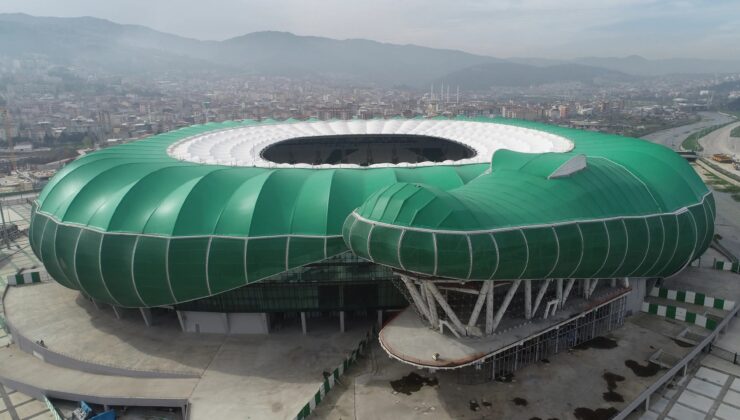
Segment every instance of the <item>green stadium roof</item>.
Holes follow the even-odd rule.
[[[190,142],[194,151],[207,133],[256,126],[274,126],[277,131],[292,123],[242,121],[194,126],[89,154],[62,168],[40,195],[34,209],[30,235],[32,249],[59,283],[101,301],[125,307],[150,307],[194,300],[223,292],[347,251],[381,264],[424,275],[476,280],[505,280],[519,278],[666,276],[676,272],[706,249],[713,233],[714,205],[708,189],[683,159],[666,148],[640,140],[512,120],[475,119],[462,121],[523,128],[535,133],[568,140],[572,146],[554,153],[527,153],[499,149],[488,163],[405,166],[389,165],[367,168],[269,166],[252,162],[223,165],[223,152],[214,152],[215,163],[172,157],[178,147]],[[479,152],[487,150],[485,134],[478,132]]]

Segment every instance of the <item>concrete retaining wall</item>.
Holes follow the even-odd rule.
[[[183,331],[193,333],[237,334],[269,334],[269,316],[265,313],[231,313],[209,312],[185,311],[178,311],[178,316],[180,320]]]
[[[9,323],[6,324],[13,338],[13,341],[17,344],[19,349],[31,354],[47,363],[65,368],[76,370],[89,373],[142,378],[195,378],[199,375],[174,372],[134,370],[84,361],[53,351],[26,337]]]

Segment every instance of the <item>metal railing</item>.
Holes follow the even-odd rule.
[[[736,305],[730,313],[722,320],[714,331],[713,331],[673,367],[645,390],[612,419],[613,420],[621,420],[625,419],[640,406],[645,404],[646,408],[649,406],[651,396],[664,385],[671,381],[681,370],[685,374],[688,365],[702,353],[705,349],[710,348],[713,342],[737,315],[740,309],[740,305]]]
[[[736,365],[740,365],[740,353],[730,351],[714,345],[710,345],[710,353],[720,358],[730,362]]]

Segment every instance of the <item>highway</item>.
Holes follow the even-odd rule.
[[[736,127],[740,126],[740,122],[730,124],[718,130],[716,130],[701,138],[699,141],[704,150],[700,154],[707,156],[718,153],[723,153],[728,154],[731,156],[736,155],[740,158],[740,138],[734,137],[730,137],[730,132]]]
[[[684,139],[692,133],[701,129],[712,126],[729,122],[734,119],[730,116],[716,112],[700,112],[702,120],[695,123],[668,129],[652,133],[641,137],[652,142],[662,144],[674,150],[679,150],[680,146]]]

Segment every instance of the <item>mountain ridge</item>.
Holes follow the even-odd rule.
[[[219,41],[199,40],[159,31],[141,25],[121,24],[93,17],[39,17],[23,14],[0,14],[0,55],[13,58],[39,53],[59,65],[83,67],[115,74],[138,74],[206,72],[217,74],[249,74],[329,79],[335,82],[366,83],[388,86],[408,86],[426,89],[430,83],[449,83],[460,85],[462,89],[478,89],[494,86],[520,86],[573,81],[587,83],[625,80],[662,74],[666,67],[671,69],[706,70],[708,61],[686,59],[650,60],[639,56],[617,57],[583,57],[574,59],[498,58],[451,49],[441,49],[411,44],[396,44],[358,38],[341,40],[317,36],[305,36],[283,31],[264,31],[254,32]],[[717,68],[734,69],[734,61],[714,63]],[[476,79],[469,79],[475,73]]]

